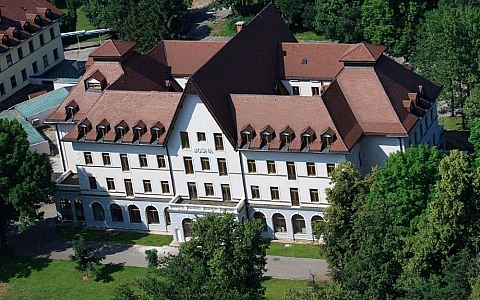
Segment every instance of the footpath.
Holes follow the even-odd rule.
[[[38,225],[22,233],[12,232],[8,237],[8,242],[18,255],[24,256],[45,258],[67,260],[69,255],[74,253],[71,247],[71,241],[63,238],[56,233],[55,226],[55,209],[53,205],[47,205],[45,211],[45,220]],[[327,269],[328,265],[325,260],[316,259],[296,258],[273,256],[267,256],[267,271],[264,276],[283,279],[311,279],[313,274],[316,280],[328,280]],[[146,267],[147,263],[145,259],[145,250],[150,249],[157,249],[160,256],[178,253],[178,248],[170,246],[156,247],[96,242],[87,242],[87,246],[92,246],[96,249],[100,255],[105,255],[106,259],[101,263],[106,263],[119,264],[127,266]]]

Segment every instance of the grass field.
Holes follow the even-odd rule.
[[[272,242],[268,250],[267,251],[267,255],[290,257],[305,258],[322,259],[320,246],[315,244],[287,244],[275,242]]]
[[[126,267],[115,265],[104,265],[99,279],[82,280],[80,273],[74,270],[73,264],[67,261],[20,257],[13,255],[3,255],[0,259],[0,300],[33,299],[39,300],[44,299],[90,299],[94,300],[111,299],[114,291],[121,284],[130,282],[135,279],[146,275],[148,268]],[[263,283],[266,288],[267,300],[284,299],[285,292],[291,289],[298,290],[307,288],[307,282],[299,280],[266,279]]]
[[[460,117],[455,117],[445,116],[441,116],[443,117],[439,117],[438,120],[439,124],[444,126],[446,130],[462,130],[462,118]]]
[[[98,230],[84,229],[79,227],[69,226],[57,226],[57,232],[63,237],[67,239],[73,239],[74,237],[82,235],[86,241],[93,241],[128,244],[151,246],[161,247],[162,246],[168,245],[173,241],[173,237],[170,235],[161,235],[127,231],[114,231]]]

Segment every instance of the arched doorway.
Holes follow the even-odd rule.
[[[292,217],[292,225],[294,233],[294,234],[298,234],[299,233],[304,234],[306,233],[306,229],[305,220],[302,215],[297,214]]]
[[[133,204],[128,206],[128,210],[130,223],[141,223],[141,217],[139,208],[135,205],[134,206]]]
[[[182,222],[182,226],[185,238],[190,237],[192,237],[191,224],[192,220],[189,218],[184,218]]]
[[[272,216],[274,227],[274,232],[286,233],[287,231],[286,223],[285,218],[282,214],[278,213],[276,213]]]
[[[112,221],[113,222],[124,222],[123,213],[123,212],[121,208],[118,204],[111,204],[110,206],[110,210]]]
[[[159,220],[158,210],[154,207],[152,206],[148,206],[146,209],[147,220],[148,224],[158,224],[160,223]]]

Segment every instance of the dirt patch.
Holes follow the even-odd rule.
[[[0,295],[1,295],[5,293],[9,290],[11,289],[11,284],[7,283],[4,283],[0,282]]]
[[[204,6],[212,2],[211,0],[194,0],[192,4],[192,8],[195,8]]]

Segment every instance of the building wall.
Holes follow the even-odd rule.
[[[312,87],[317,87],[318,89],[321,94],[322,86],[327,85],[329,85],[331,81],[329,80],[322,80],[324,81],[318,80],[313,81],[305,80],[282,80],[283,85],[285,86],[290,95],[293,95],[293,87],[298,87],[299,89],[299,95],[302,96],[312,96]]]
[[[3,83],[5,94],[0,96],[0,101],[4,100],[30,83],[37,84],[42,84],[30,76],[41,74],[50,69],[65,59],[60,34],[59,23],[56,21],[41,30],[8,51],[0,55],[0,68],[1,72],[0,87]],[[17,86],[12,88],[10,77],[15,76]],[[30,52],[29,46],[29,42],[33,42],[34,48],[34,52]],[[44,66],[43,57],[46,55],[48,59],[48,66]],[[51,40],[50,32],[50,28],[53,28],[55,36]],[[10,65],[6,62],[9,54],[13,60]],[[18,51],[21,47],[23,54],[23,58],[19,58]],[[22,70],[25,70],[27,77],[24,81],[22,77]],[[41,47],[40,39],[40,35],[43,35],[44,45]],[[35,74],[32,64],[36,61],[37,71]],[[53,52],[56,48],[58,57],[55,61]]]

